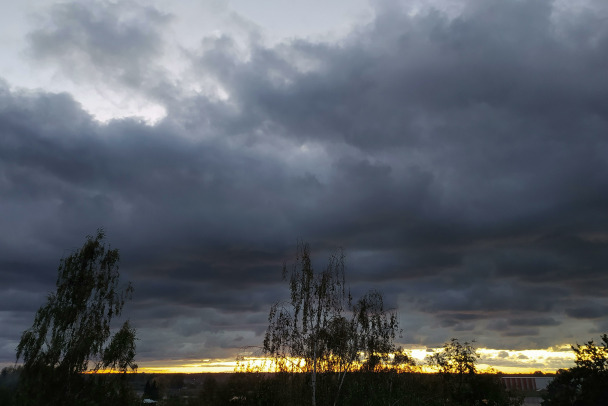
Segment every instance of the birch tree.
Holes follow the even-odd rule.
[[[364,365],[371,366],[394,349],[393,341],[398,330],[396,314],[387,312],[384,308],[381,294],[376,291],[371,291],[354,304],[345,282],[345,256],[341,249],[330,256],[327,266],[322,272],[316,273],[312,267],[309,244],[298,244],[296,261],[290,272],[283,266],[283,279],[289,276],[290,300],[286,302],[277,302],[271,308],[269,315],[269,325],[265,336],[263,348],[266,355],[272,358],[278,370],[309,373],[311,377],[312,405],[316,406],[318,374],[324,372],[329,372],[338,376],[334,402],[336,404],[345,378],[348,372]]]

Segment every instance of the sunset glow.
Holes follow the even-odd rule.
[[[559,369],[572,367],[574,363],[574,355],[569,346],[554,348],[530,350],[507,350],[480,348],[477,351],[480,356],[478,363],[478,371],[483,372],[490,369],[506,373],[532,373],[538,371],[545,373],[554,373]],[[165,363],[159,362],[150,363],[142,362],[137,372],[154,373],[218,373],[235,372],[237,368],[237,361],[233,359],[215,359],[213,360],[205,360],[196,363],[185,361],[181,364],[178,360]],[[435,372],[432,368],[425,365],[426,358],[434,349],[419,348],[409,349],[409,352],[423,372]],[[246,357],[240,365],[248,365],[254,369],[268,372],[271,360],[261,357]]]

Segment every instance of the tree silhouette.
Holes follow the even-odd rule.
[[[84,377],[83,373],[111,369],[122,373],[138,368],[134,362],[135,350],[135,331],[127,320],[119,330],[112,335],[111,320],[121,315],[126,299],[130,298],[133,289],[130,283],[122,289],[119,285],[119,250],[107,248],[103,241],[105,236],[103,229],[99,229],[95,237],[87,236],[85,243],[80,249],[60,261],[55,292],[49,295],[46,303],[36,313],[33,325],[23,333],[17,348],[17,360],[23,359],[19,388],[21,403],[36,405],[59,405],[96,404],[95,397],[104,394],[103,402],[123,400],[129,397],[127,387],[116,380],[101,376]]]
[[[582,345],[577,344],[571,347],[575,354],[575,367],[558,371],[557,375],[547,388],[547,393],[543,399],[543,406],[576,406],[580,405],[599,406],[608,404],[608,335],[601,335],[601,343],[598,345],[592,340]]]
[[[452,338],[450,342],[445,343],[441,351],[435,352],[428,357],[428,362],[432,367],[436,367],[443,378],[443,395],[445,399],[450,399],[453,404],[472,404],[474,396],[476,365],[479,356],[473,346],[469,342],[460,343],[458,339]]]
[[[460,376],[464,376],[468,374],[474,374],[476,371],[476,363],[479,357],[474,347],[469,342],[460,343],[458,339],[452,338],[449,343],[445,343],[441,351],[433,353],[428,359],[431,366],[435,367],[443,374],[452,374]]]
[[[312,405],[316,406],[318,373],[331,372],[337,374],[338,378],[334,401],[336,403],[346,375],[355,367],[363,365],[372,369],[394,349],[393,341],[398,330],[397,316],[384,310],[382,296],[379,292],[371,291],[353,305],[350,293],[346,288],[344,255],[341,249],[329,257],[328,265],[322,273],[315,273],[311,263],[309,244],[298,244],[296,262],[291,271],[289,282],[291,297],[288,303],[277,302],[270,308],[269,325],[265,336],[263,348],[264,352],[273,359],[278,370],[283,371],[299,371],[311,373]],[[287,278],[287,267],[283,266],[283,278]]]

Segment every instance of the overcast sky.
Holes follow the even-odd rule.
[[[410,346],[436,346],[454,337],[477,341],[477,346],[505,350],[541,349],[593,339],[608,331],[608,5],[604,0],[582,2],[493,0],[451,1],[219,1],[26,1],[5,4],[0,24],[0,365],[13,363],[17,342],[54,286],[59,259],[83,244],[85,236],[104,226],[111,246],[121,249],[121,275],[134,283],[135,295],[125,310],[138,330],[138,360],[143,364],[234,358],[242,346],[261,345],[271,303],[289,297],[281,277],[281,265],[294,259],[298,239],[309,242],[319,270],[336,247],[345,249],[348,281],[354,294],[377,288],[398,312],[404,336],[398,342]]]

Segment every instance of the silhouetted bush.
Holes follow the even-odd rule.
[[[564,370],[560,370],[548,387],[547,392],[543,398],[543,406],[603,406],[608,405],[608,335],[604,334],[600,345],[596,345],[592,340],[583,345],[571,346],[576,355],[575,367]]]

